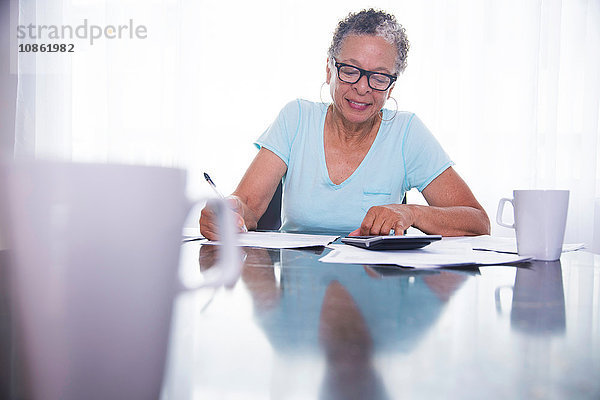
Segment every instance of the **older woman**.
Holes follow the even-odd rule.
[[[397,77],[405,68],[409,45],[404,29],[390,14],[370,9],[351,14],[338,24],[328,54],[325,76],[333,101],[330,105],[299,100],[287,104],[273,123],[255,143],[261,148],[232,196],[239,215],[239,224],[253,230],[266,209],[279,183],[284,182],[282,229],[288,231],[314,231],[348,232],[352,235],[402,234],[406,228],[413,226],[426,233],[448,236],[488,234],[490,229],[487,215],[466,184],[452,167],[453,163],[427,128],[413,113],[394,111],[382,108],[390,97]],[[216,238],[215,220],[211,210],[204,208],[200,220],[201,233],[208,238]],[[413,187],[421,191],[429,206],[400,204],[405,193]]]

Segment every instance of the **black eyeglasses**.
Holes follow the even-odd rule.
[[[379,91],[386,91],[396,80],[398,76],[378,72],[368,71],[349,64],[340,63],[333,59],[335,67],[336,67],[340,81],[351,84],[357,83],[361,79],[363,75],[367,77],[368,84],[371,89]]]

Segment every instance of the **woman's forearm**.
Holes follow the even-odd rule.
[[[439,234],[443,236],[462,236],[485,235],[490,234],[490,223],[486,212],[482,209],[466,206],[441,207],[417,205],[407,205],[415,215],[413,226],[418,229],[427,234]]]

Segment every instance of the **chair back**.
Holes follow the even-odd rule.
[[[276,230],[280,229],[281,225],[281,215],[282,193],[282,183],[280,182],[265,212],[262,216],[257,223],[257,230]]]

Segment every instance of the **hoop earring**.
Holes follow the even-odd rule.
[[[326,80],[325,82],[323,82],[320,88],[320,94],[319,92],[321,103],[326,104],[323,100],[322,97],[322,91],[323,87],[327,84]]]
[[[394,97],[390,97],[390,99],[394,100],[396,107],[393,116],[389,119],[383,119],[383,108],[380,112],[380,117],[382,121],[387,122],[392,121],[395,117],[398,111],[398,104],[395,98]]]

